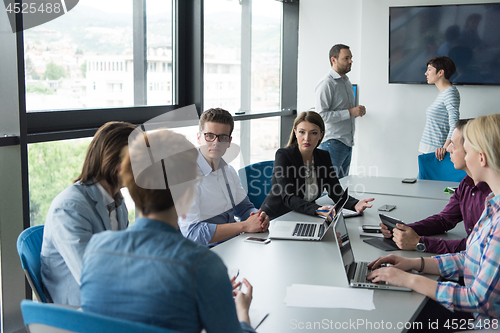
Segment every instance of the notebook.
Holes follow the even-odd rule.
[[[272,230],[271,229],[269,238],[274,239],[306,240],[318,241],[322,239],[330,227],[338,220],[341,215],[342,210],[348,198],[348,189],[346,188],[343,194],[337,203],[331,209],[329,216],[331,216],[334,210],[336,216],[332,219],[325,218],[316,222],[275,221]]]

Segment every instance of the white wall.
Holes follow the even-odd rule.
[[[389,6],[398,6],[496,2],[485,0],[427,1],[411,0],[357,0],[348,2],[337,0],[302,0],[300,4],[299,41],[298,111],[302,111],[314,105],[314,86],[329,71],[328,51],[331,46],[337,43],[343,43],[351,46],[354,62],[352,71],[349,75],[352,82],[359,84],[359,102],[367,107],[367,115],[357,120],[353,161],[350,172],[360,174],[369,170],[372,175],[400,177],[415,177],[418,172],[417,159],[419,142],[425,122],[425,111],[439,93],[434,85],[418,85],[388,84]],[[500,87],[472,86],[458,86],[461,96],[461,118],[475,117],[492,113],[500,113]]]
[[[298,78],[298,112],[307,110],[315,105],[314,98],[314,89],[321,78],[327,74],[330,68],[328,52],[332,46],[339,43],[349,45],[353,55],[353,66],[349,76],[352,83],[358,83],[360,75],[361,18],[361,0],[341,1],[337,0],[301,0],[299,11],[299,47]]]

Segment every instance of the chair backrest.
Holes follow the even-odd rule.
[[[138,333],[179,333],[179,332],[163,328],[106,316],[98,314],[87,312],[71,307],[62,305],[38,303],[30,300],[23,300],[21,303],[21,309],[25,325],[31,333],[58,332],[95,333],[113,333],[117,332]]]
[[[238,173],[243,187],[247,193],[250,200],[256,208],[260,208],[271,188],[271,182],[272,178],[274,161],[262,161],[264,162],[255,163],[247,166],[239,170]]]
[[[453,163],[450,158],[450,154],[447,152],[443,160],[441,161],[437,160],[434,153],[422,154],[418,156],[419,173],[418,178],[422,179],[444,181],[450,181],[459,182],[466,176],[466,172],[462,170],[455,169]]]
[[[19,236],[17,242],[17,248],[21,263],[27,279],[38,300],[45,303],[51,302],[50,295],[44,290],[41,278],[41,263],[40,256],[43,238],[44,225],[35,226],[25,229]]]

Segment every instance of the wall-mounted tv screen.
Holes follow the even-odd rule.
[[[455,84],[468,85],[500,85],[500,3],[399,7],[390,7],[389,62],[389,83],[411,83],[422,84],[426,83],[425,71],[429,60],[436,56],[447,56],[453,60],[457,68],[457,72],[451,77],[450,81]]]

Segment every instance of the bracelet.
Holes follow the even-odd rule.
[[[421,261],[421,265],[419,270],[417,271],[420,273],[422,273],[424,269],[425,265],[425,262],[423,257],[420,257]]]

